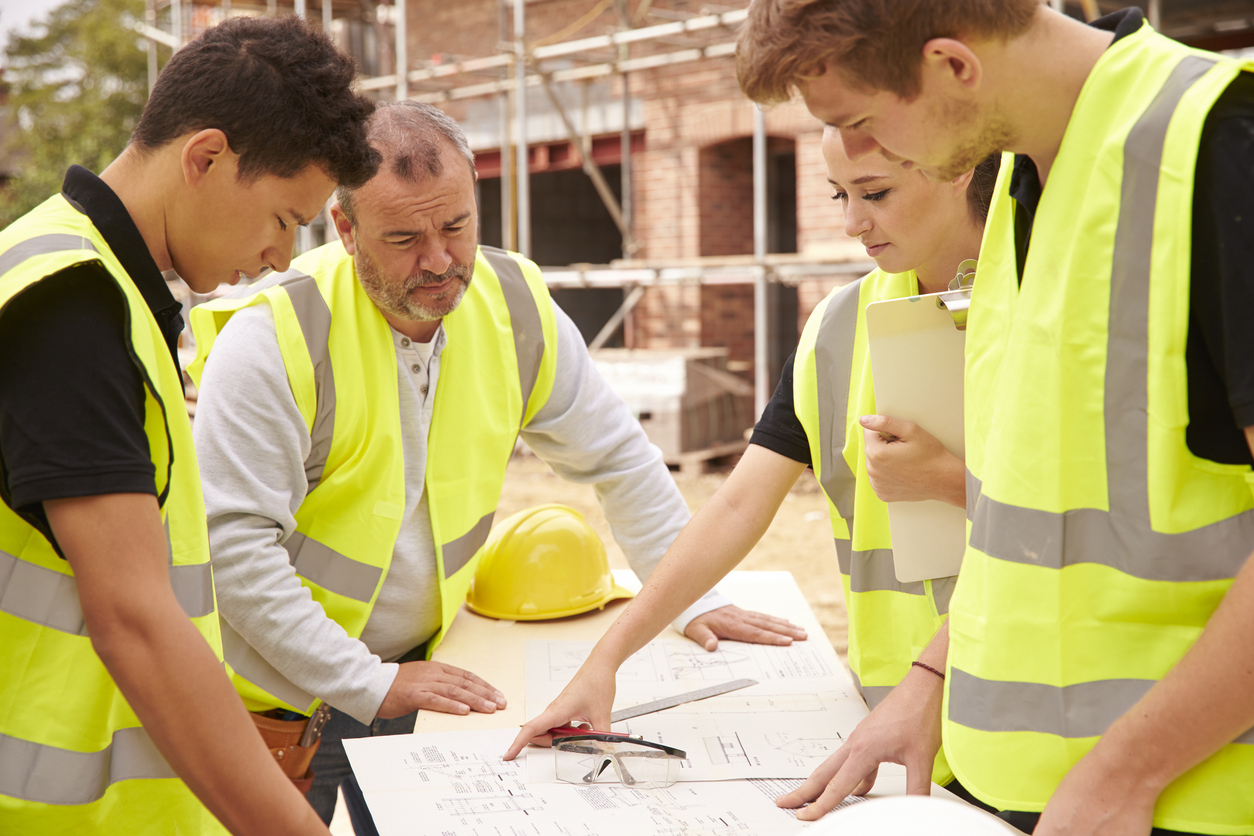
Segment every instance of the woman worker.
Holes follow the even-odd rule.
[[[977,256],[997,167],[996,156],[951,182],[934,182],[875,153],[854,162],[846,156],[838,131],[828,127],[821,144],[835,199],[845,207],[845,231],[863,244],[878,268],[858,281],[834,291],[812,312],[795,355],[786,362],[780,383],[755,429],[749,448],[725,483],[683,530],[639,594],[599,642],[567,688],[541,715],[524,725],[504,757],[511,760],[529,741],[544,742],[548,730],[576,720],[608,730],[617,668],[742,560],[764,533],[794,483],[809,465],[828,498],[849,617],[849,666],[870,708],[886,700],[899,706],[936,706],[942,695],[946,614],[954,577],[903,584],[895,580],[886,502],[938,499],[960,507],[965,505],[964,464],[916,424],[874,414],[876,410],[865,332],[865,307],[871,302],[945,290],[963,260]],[[939,727],[931,747],[910,744],[917,730],[902,731],[903,745],[899,758],[908,767],[910,791],[926,793],[929,778],[946,785],[954,779],[939,749]],[[857,733],[799,789],[777,800],[781,806],[795,807],[817,799],[856,746]],[[876,777],[873,767],[843,791],[868,792]],[[860,727],[898,722],[899,712],[874,712]],[[825,797],[798,818],[816,818],[841,799]]]

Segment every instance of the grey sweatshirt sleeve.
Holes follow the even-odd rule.
[[[310,438],[289,386],[269,307],[261,302],[234,315],[217,338],[203,374],[193,431],[203,483],[218,604],[222,617],[283,676],[296,685],[364,723],[372,722],[395,677],[399,666],[384,663],[328,616],[297,577],[281,544],[296,530],[294,515],[304,500],[307,486],[303,463],[310,448]]]
[[[691,515],[656,446],[652,445],[625,402],[612,390],[597,371],[580,333],[568,316],[555,305],[558,329],[557,373],[551,395],[521,434],[523,441],[561,477],[575,483],[592,484],[616,540],[622,548],[633,571],[642,581],[651,573]],[[680,631],[695,617],[731,603],[713,589],[682,613],[672,624]]]

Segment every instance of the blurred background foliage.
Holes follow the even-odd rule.
[[[30,33],[13,33],[6,51],[4,79],[8,87],[8,120],[3,151],[11,162],[12,178],[0,195],[0,229],[60,190],[65,171],[73,163],[99,173],[123,150],[142,111],[148,92],[147,57],[142,40],[131,24],[144,20],[144,0],[69,0],[49,13],[45,20],[32,22]],[[158,59],[164,64],[171,52],[162,46]]]

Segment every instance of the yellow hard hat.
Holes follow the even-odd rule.
[[[579,512],[560,504],[548,504],[518,512],[497,524],[486,542],[467,597],[467,605],[478,614],[506,620],[537,620],[561,618],[600,608],[612,600],[633,597],[632,593],[614,583],[603,543]]]

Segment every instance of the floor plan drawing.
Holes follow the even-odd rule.
[[[381,836],[413,836],[416,822],[421,822],[421,832],[455,836],[637,836],[645,833],[672,836],[789,836],[800,832],[803,826],[760,792],[749,791],[743,781],[678,784],[665,789],[638,790],[614,782],[590,786],[561,783],[538,785],[521,779],[522,766],[498,760],[514,734],[510,728],[475,731],[434,733],[346,740],[346,749]],[[547,749],[528,750],[524,760],[548,755]]]

